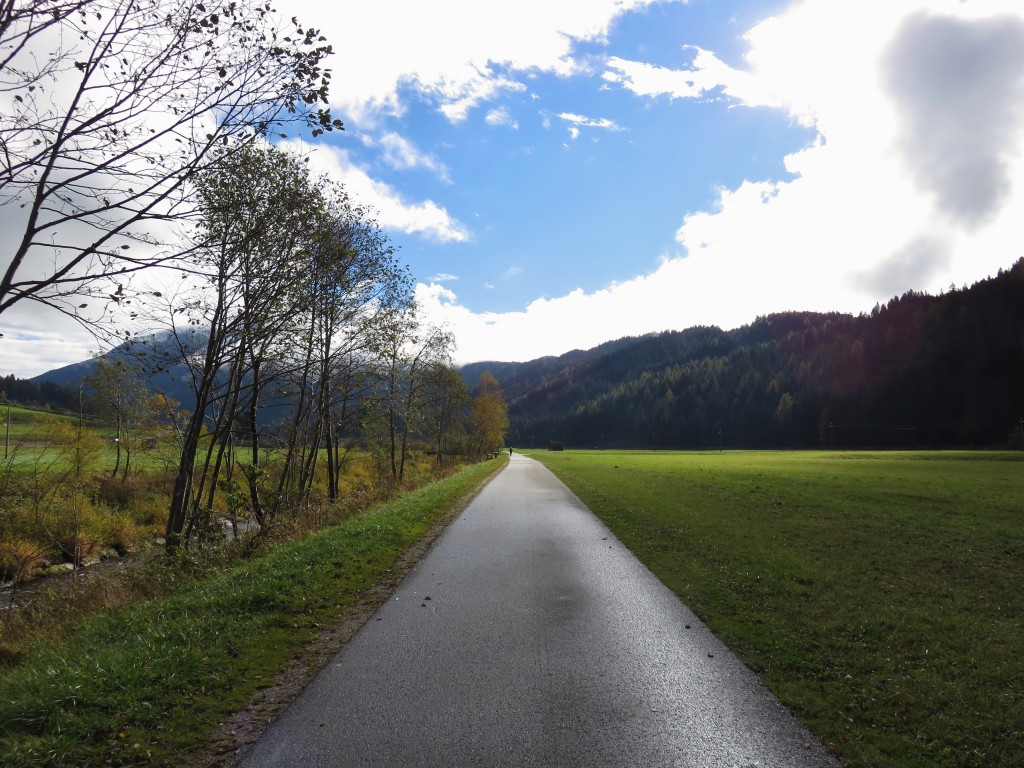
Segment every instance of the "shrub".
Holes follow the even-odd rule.
[[[84,493],[74,491],[69,497],[55,501],[50,513],[49,525],[54,546],[64,557],[67,561],[79,565],[98,553],[102,545],[102,538],[99,532],[102,517]]]
[[[30,578],[38,570],[46,564],[49,551],[47,546],[21,538],[14,538],[0,542],[0,575],[5,579],[16,581],[20,581]]]
[[[135,482],[120,479],[122,478],[106,476],[99,480],[96,495],[99,500],[105,504],[120,509],[128,508],[138,497]]]
[[[103,515],[96,521],[94,530],[103,545],[115,549],[120,555],[124,555],[135,550],[140,542],[145,538],[146,531],[136,523],[129,514],[122,512]]]

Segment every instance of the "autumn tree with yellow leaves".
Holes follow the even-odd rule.
[[[500,384],[490,372],[484,372],[481,377],[478,392],[472,400],[470,416],[470,450],[472,455],[478,458],[490,452],[500,450],[503,446],[509,426],[507,407]]]

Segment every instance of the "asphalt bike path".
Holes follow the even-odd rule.
[[[517,455],[453,522],[385,604],[240,760],[242,768],[357,766],[688,766],[695,768],[795,768],[839,765],[824,748],[648,569],[637,560],[585,506],[539,462]]]

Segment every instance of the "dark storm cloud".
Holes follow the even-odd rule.
[[[1012,188],[1008,164],[1015,156],[1024,119],[1024,22],[1008,17],[969,21],[920,13],[906,19],[882,64],[887,89],[898,105],[902,122],[900,145],[916,185],[933,194],[940,208],[969,229],[986,222],[997,213]]]
[[[901,294],[910,287],[920,288],[925,285],[948,264],[950,254],[945,244],[936,238],[920,237],[908,243],[905,247],[891,255],[871,271],[861,274],[857,279],[858,286],[870,294],[882,297],[889,297]]]

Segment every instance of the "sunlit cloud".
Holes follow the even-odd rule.
[[[606,70],[602,76],[607,82],[617,84],[637,95],[651,97],[666,96],[670,98],[703,98],[719,92],[726,96],[739,99],[748,105],[769,106],[780,106],[779,102],[749,73],[731,68],[710,52],[695,46],[682,46],[695,52],[691,70],[674,70],[646,63],[625,60],[615,56],[608,60]]]
[[[387,132],[380,136],[379,144],[382,149],[381,160],[396,170],[405,170],[421,168],[430,171],[447,184],[451,182],[449,169],[434,155],[420,150],[409,140],[394,132]]]
[[[352,197],[360,203],[371,207],[376,213],[378,223],[384,228],[410,234],[415,234],[441,242],[464,242],[470,239],[469,231],[443,208],[433,201],[410,202],[396,189],[371,177],[367,171],[353,163],[347,151],[323,145],[312,147],[297,141],[289,141],[282,145],[309,156],[311,167],[341,182]]]
[[[1024,102],[1024,12],[1018,5],[1004,2],[904,1],[839,6],[827,0],[807,0],[754,27],[745,35],[750,47],[744,68],[732,69],[711,52],[695,48],[691,69],[674,71],[641,62],[610,59],[603,79],[644,99],[722,99],[737,108],[784,110],[795,122],[814,128],[816,139],[785,158],[786,180],[752,181],[720,189],[714,207],[681,213],[677,254],[664,257],[653,271],[590,293],[580,290],[530,303],[519,312],[470,312],[453,292],[433,283],[417,287],[422,306],[457,330],[460,360],[491,359],[523,360],[592,346],[612,338],[704,324],[733,328],[773,311],[802,310],[859,312],[908,290],[942,291],[951,284],[962,286],[996,273],[1024,255]],[[592,119],[564,112],[557,116],[577,129]]]
[[[574,126],[581,127],[592,127],[606,130],[619,131],[624,129],[618,125],[613,120],[606,118],[592,118],[581,115],[570,113],[560,113],[558,117]]]
[[[562,113],[556,116],[569,124],[568,129],[569,136],[572,141],[577,140],[581,134],[581,127],[592,128],[614,131],[620,131],[624,129],[609,118],[592,118],[572,113]]]
[[[482,102],[492,100],[505,93],[525,90],[525,86],[511,79],[494,75],[488,72],[481,72],[479,78],[462,82],[447,83],[442,86],[430,88],[439,94],[442,104],[439,109],[451,122],[458,123],[465,120],[471,110]]]
[[[503,106],[489,111],[485,118],[487,124],[493,126],[503,126],[508,127],[514,130],[518,130],[520,124],[512,117],[508,108]]]
[[[405,91],[434,101],[440,111],[454,123],[465,120],[472,109],[505,93],[524,90],[520,80],[539,72],[567,77],[580,70],[572,52],[578,41],[604,42],[615,18],[664,0],[580,0],[552,3],[548,0],[524,0],[506,8],[467,0],[452,0],[442,3],[424,3],[411,0],[380,0],[376,2],[328,6],[308,0],[293,0],[288,11],[319,26],[334,46],[332,100],[348,117],[366,125],[379,114],[402,114]],[[366,30],[387,30],[388,45],[381,45],[379,38]]]

